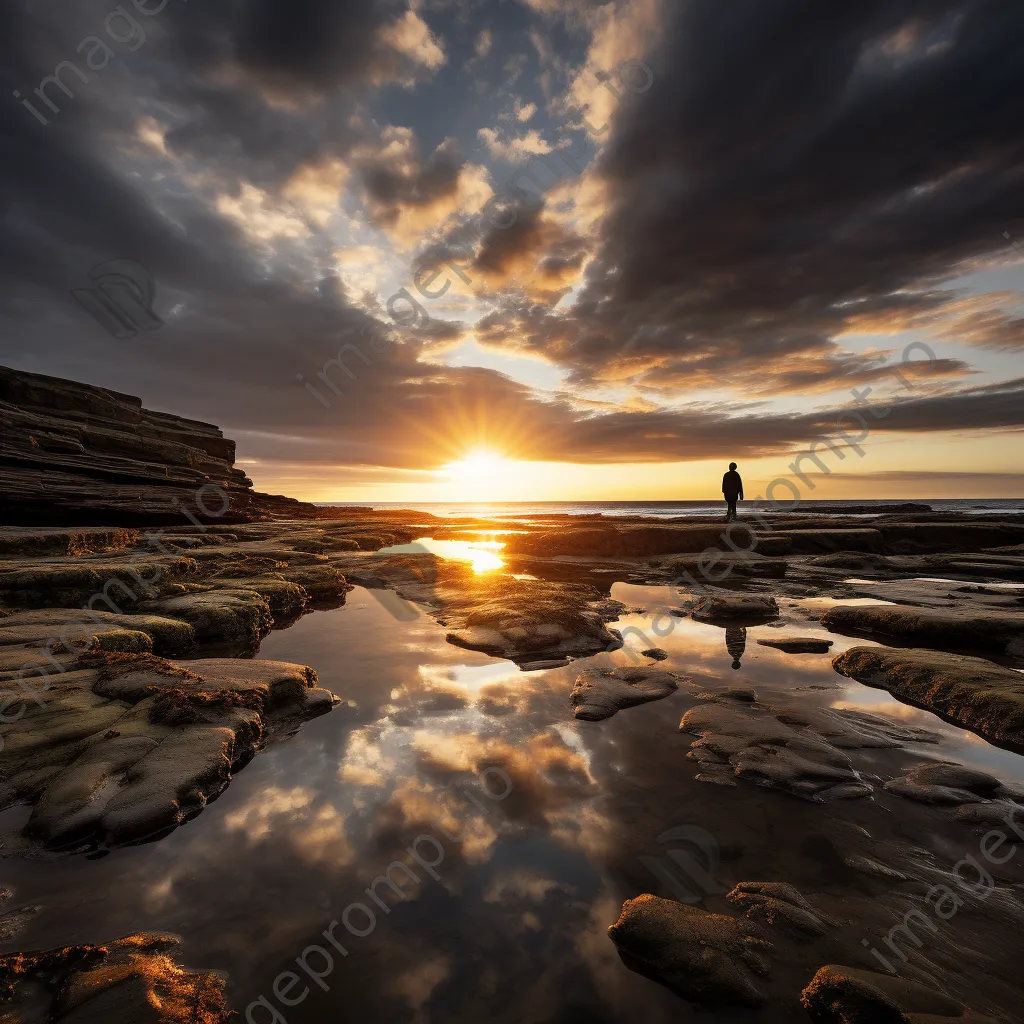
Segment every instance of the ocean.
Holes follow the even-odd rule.
[[[457,503],[429,502],[349,502],[315,503],[324,507],[353,507],[381,509],[409,509],[426,512],[442,517],[520,518],[530,516],[561,514],[618,516],[633,515],[669,518],[724,514],[724,501],[604,501]],[[858,514],[868,515],[882,513],[889,507],[911,504],[924,505],[937,512],[957,512],[975,515],[1024,514],[1024,499],[1004,498],[973,498],[969,499],[901,499],[837,501],[803,500],[795,511],[820,514],[843,513],[855,506]],[[740,502],[740,510],[754,507],[752,502]],[[768,503],[762,503],[760,510],[765,512]]]

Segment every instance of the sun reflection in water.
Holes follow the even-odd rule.
[[[475,573],[485,573],[505,568],[505,562],[498,554],[505,546],[503,542],[491,540],[472,541],[456,540],[441,540],[425,537],[418,539],[411,544],[395,545],[381,549],[377,554],[395,554],[427,551],[440,557],[460,561],[468,562]]]

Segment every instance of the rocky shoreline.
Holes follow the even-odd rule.
[[[0,415],[6,428],[0,454],[6,521],[0,528],[0,808],[31,808],[23,825],[0,836],[2,856],[50,858],[157,840],[199,815],[255,756],[347,698],[318,687],[315,666],[251,659],[264,637],[315,610],[341,607],[354,584],[395,599],[392,615],[429,613],[446,631],[448,643],[537,671],[625,648],[632,637],[615,625],[627,609],[609,595],[616,580],[662,588],[667,597],[640,636],[643,664],[606,670],[584,665],[566,696],[568,714],[593,725],[684,689],[698,700],[679,722],[698,780],[727,788],[754,785],[835,808],[890,797],[929,807],[953,807],[947,821],[968,833],[1014,814],[1024,796],[989,776],[955,766],[917,767],[878,785],[853,763],[851,752],[894,750],[935,741],[930,733],[857,711],[814,711],[740,687],[704,692],[685,674],[661,668],[658,639],[676,618],[722,627],[734,636],[763,625],[794,628],[757,642],[795,659],[827,656],[833,641],[801,635],[790,609],[794,601],[821,601],[820,624],[836,636],[872,640],[836,656],[833,669],[1009,749],[1024,753],[1024,576],[1024,518],[937,514],[918,504],[828,514],[762,512],[727,527],[720,521],[538,516],[522,520],[438,518],[422,512],[324,508],[258,494],[233,466],[234,448],[214,427],[143,410],[137,399],[5,370],[0,377]],[[609,934],[624,962],[697,1005],[755,1007],[782,997],[764,987],[773,962],[793,943],[833,933],[836,911],[817,907],[787,881],[742,882],[720,914],[645,893],[626,901]],[[223,1019],[222,986],[214,975],[187,973],[168,956],[168,938],[142,934],[101,945],[11,954],[0,958],[13,1020],[123,1020],[159,990],[164,1009],[146,1020],[211,1022]],[[849,967],[827,962],[787,998],[817,1021],[987,1019],[954,1000],[865,968],[866,954]],[[418,538],[473,540],[483,536],[503,542],[504,569],[489,574],[416,547]],[[228,496],[218,515],[204,513],[194,500],[201,490]],[[26,994],[40,979],[56,996],[43,1011]]]

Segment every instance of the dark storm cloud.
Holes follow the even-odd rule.
[[[401,9],[397,4],[368,3],[363,0],[251,0],[247,5],[234,5],[238,18],[237,53],[244,64],[272,75],[281,75],[319,87],[345,80],[362,78],[378,57],[376,35],[388,13],[395,14]]]
[[[397,21],[410,7],[401,0],[209,0],[186,7],[173,0],[160,16],[167,19],[176,48],[176,66],[209,69],[234,62],[275,88],[323,93],[340,84],[357,85],[369,79],[391,79],[410,72],[409,59],[386,38],[381,30]]]
[[[673,5],[659,49],[647,58],[656,72],[652,89],[621,108],[599,164],[612,201],[609,215],[576,317],[581,323],[570,347],[552,346],[551,356],[572,368],[581,383],[629,355],[698,357],[724,374],[745,360],[759,361],[768,373],[783,372],[782,357],[829,354],[832,337],[853,321],[897,326],[923,310],[940,311],[953,297],[936,287],[962,261],[1003,247],[1002,232],[1024,216],[1024,61],[1024,6],[979,0],[879,0],[841,6],[794,0],[739,0],[726,15],[714,0]]]
[[[877,384],[898,385],[890,353],[866,355],[841,353],[820,358],[789,358],[779,363],[769,375],[764,372],[764,367],[737,359],[730,368],[728,381],[730,386],[751,394],[780,395],[818,394]],[[712,355],[704,367],[700,359],[675,364],[669,363],[638,375],[633,381],[639,386],[660,391],[684,390],[698,383],[710,388],[719,385],[720,365]],[[922,375],[934,381],[963,376],[974,372],[965,361],[948,358],[936,358],[929,361]]]
[[[840,429],[852,437],[887,432],[914,434],[942,431],[970,431],[1024,428],[1024,378],[998,384],[962,390],[943,395],[909,399],[887,406],[853,406],[804,414],[774,414],[730,408],[700,406],[680,411],[620,412],[590,417],[568,427],[563,443],[564,456],[571,460],[586,452],[586,460],[612,462],[660,462],[732,455],[747,457],[784,454],[827,434],[836,438]],[[867,431],[850,413],[856,409],[867,426]]]
[[[394,226],[404,208],[418,209],[435,205],[440,201],[455,196],[458,190],[460,175],[465,162],[460,154],[457,141],[451,138],[446,140],[423,162],[410,158],[404,150],[392,152],[385,148],[360,160],[358,166],[362,184],[368,203],[377,223],[384,226]]]
[[[465,329],[435,317],[423,335],[398,330],[403,342],[372,348],[358,331],[366,316],[353,308],[333,270],[333,239],[306,223],[307,236],[260,238],[252,217],[227,217],[215,203],[251,182],[273,198],[301,167],[334,157],[347,162],[386,219],[451,196],[464,165],[447,142],[423,162],[391,165],[352,123],[352,113],[381,75],[406,72],[381,60],[381,29],[408,8],[403,5],[174,0],[144,24],[148,39],[135,51],[120,45],[110,66],[91,75],[46,127],[9,95],[32,90],[113,9],[108,0],[84,0],[69,21],[67,7],[8,4],[0,8],[0,127],[6,147],[0,178],[5,247],[0,263],[0,361],[141,395],[148,406],[219,423],[244,438],[243,456],[307,465],[420,468],[444,463],[481,444],[523,457],[596,462],[653,461],[785,452],[829,430],[839,413],[780,414],[742,405],[631,412],[583,412],[568,396],[544,396],[492,370],[439,367],[420,358]],[[480,279],[498,289],[519,272],[535,291],[494,296],[502,304],[477,325],[481,342],[549,352],[583,381],[618,367],[652,389],[734,378],[755,390],[778,375],[778,391],[820,391],[874,379],[878,357],[843,357],[824,340],[842,326],[897,323],[936,312],[948,300],[936,285],[956,259],[978,254],[1020,213],[1019,134],[1010,124],[1021,103],[1018,10],[981,4],[869,4],[833,9],[777,2],[747,5],[726,20],[696,1],[667,26],[656,85],[616,123],[603,163],[613,205],[582,302],[569,313],[554,311],[550,298],[585,263],[584,246],[541,205],[523,211],[519,230],[477,238]],[[110,337],[68,297],[94,264],[114,257],[135,258],[155,277],[162,330],[124,342]],[[1021,382],[912,399],[877,421],[877,430],[1014,429],[1024,425]],[[313,382],[346,343],[362,344],[370,363],[348,360],[359,379],[327,369],[339,391],[324,408],[296,378]],[[138,123],[148,116],[167,126],[163,154],[138,142]],[[886,43],[917,15],[906,45]],[[967,368],[944,358],[936,363],[948,378]]]

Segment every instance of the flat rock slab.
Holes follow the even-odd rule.
[[[662,568],[675,575],[689,574],[698,579],[724,579],[731,575],[780,578],[785,576],[788,570],[788,563],[782,558],[766,557],[760,550],[769,545],[774,538],[759,537],[757,541],[758,552],[741,550],[745,545],[743,541],[739,542],[741,548],[740,552],[727,551],[711,548],[698,554],[690,553],[669,558],[662,564]]]
[[[758,699],[756,690],[751,687],[727,687],[719,690],[699,692],[696,696],[698,699],[710,701],[735,701],[750,704],[755,703]]]
[[[733,625],[757,625],[778,617],[778,605],[774,597],[770,595],[724,592],[702,596],[692,608],[691,616],[694,620],[711,624],[726,623]]]
[[[970,522],[901,522],[879,523],[877,528],[889,548],[900,553],[937,552],[952,550],[966,551],[1017,544],[1024,540],[1024,525],[1016,523],[974,521]]]
[[[89,528],[67,529],[48,527],[41,528],[27,527],[0,527],[0,556],[15,555],[79,555],[87,552],[106,551],[125,548],[137,542],[139,532],[134,529],[106,528]]]
[[[770,970],[766,956],[773,948],[770,943],[750,934],[743,922],[727,915],[710,913],[700,908],[645,894],[623,903],[620,917],[607,931],[626,965],[666,986],[682,998],[705,1007],[729,1006],[757,1007],[765,1003],[765,995],[756,983],[755,976],[766,976]]]
[[[116,561],[109,558],[72,558],[11,559],[0,561],[0,597],[7,605],[30,606],[58,606],[78,605],[105,600],[113,600],[128,608],[144,598],[156,596],[151,584],[158,581],[186,579],[197,571],[198,566],[194,559],[186,557],[162,557],[158,555],[132,559],[126,556]]]
[[[785,637],[758,639],[757,644],[773,648],[789,653],[827,653],[833,645],[834,641],[821,638],[807,637]]]
[[[836,632],[855,635],[878,636],[920,646],[933,646],[939,650],[958,649],[1024,656],[1024,612],[995,611],[982,609],[974,611],[963,608],[942,609],[894,605],[858,606],[840,605],[827,610],[821,618],[821,623]]]
[[[882,553],[886,547],[882,534],[875,528],[819,528],[808,530],[781,530],[775,535],[789,540],[791,545],[789,549],[790,553],[795,555],[808,554],[821,554],[840,551],[869,552]]]
[[[149,655],[95,652],[81,656],[73,669],[54,676],[35,702],[25,697],[20,716],[0,727],[0,805],[25,802],[35,805],[18,843],[69,849],[136,842],[168,832],[200,812],[230,782],[233,772],[244,766],[269,738],[295,730],[302,721],[331,709],[334,695],[316,687],[316,674],[304,665],[234,659],[205,659],[176,663]]]
[[[975,805],[992,800],[1003,802],[1020,795],[1017,791],[1005,787],[1001,781],[987,773],[951,762],[926,762],[915,767],[904,776],[891,780],[884,785],[885,790],[905,798],[926,804]]]
[[[716,526],[700,525],[678,526],[607,526],[581,529],[565,528],[548,532],[538,532],[510,535],[505,549],[506,553],[541,556],[641,556],[688,552],[695,553],[711,548],[727,549],[729,539],[735,547],[752,550],[756,545],[756,538],[751,529],[743,523]]]
[[[31,644],[50,649],[57,653],[66,652],[69,648],[88,644],[88,637],[117,630],[129,630],[146,633],[151,639],[154,652],[164,656],[176,656],[190,653],[196,642],[195,631],[191,625],[177,618],[151,614],[125,614],[79,608],[46,608],[16,612],[0,619],[0,644]],[[16,632],[25,626],[26,632]]]
[[[866,684],[887,690],[900,699],[927,709],[978,733],[991,741],[1024,753],[1024,675],[982,659],[923,649],[898,649],[878,647],[854,647],[832,661],[837,672]]]
[[[589,667],[577,677],[570,695],[570,703],[578,720],[599,721],[612,717],[620,710],[667,697],[678,688],[677,676],[666,671],[643,667],[626,667],[603,673]]]
[[[991,587],[983,584],[947,581],[932,579],[915,579],[856,584],[852,586],[856,595],[876,598],[894,603],[933,608],[955,608],[973,612],[981,610],[989,610],[1011,612],[1024,612],[1023,594],[1015,588]],[[980,567],[979,572],[983,574],[985,570]]]
[[[851,710],[811,709],[777,711],[767,707],[718,700],[688,709],[678,728],[697,737],[687,757],[700,765],[699,781],[733,784],[738,777],[818,802],[869,796],[872,788],[864,783],[853,767],[846,749],[897,748],[908,742],[935,742],[937,734],[909,728],[882,718]]]
[[[259,642],[270,630],[274,622],[269,603],[256,591],[233,587],[225,589],[189,594],[141,604],[138,609],[167,618],[181,619],[193,627],[197,643],[226,643],[245,651],[258,649]]]

